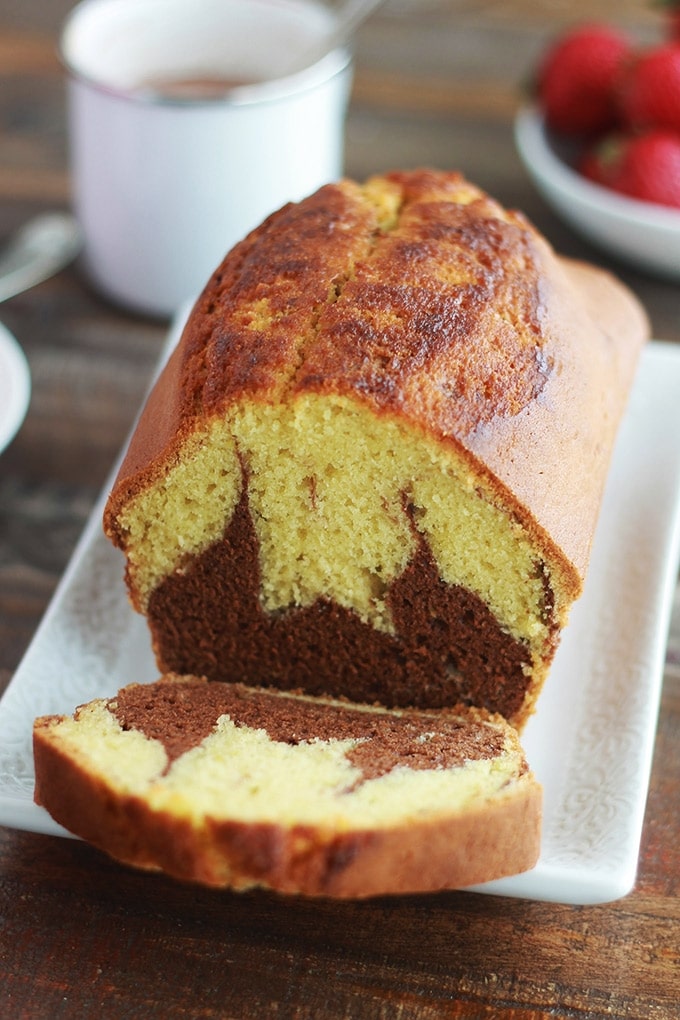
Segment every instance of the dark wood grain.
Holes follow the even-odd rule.
[[[680,599],[676,597],[666,661],[662,702],[636,889],[619,903],[574,907],[459,893],[352,904],[290,900],[259,892],[236,895],[187,886],[119,866],[80,842],[0,828],[0,1016],[11,1018],[267,1018],[384,1020],[505,1017],[516,1020],[550,1017],[678,1020],[680,996]],[[347,130],[347,170],[357,178],[391,167],[429,165],[459,168],[505,203],[522,208],[561,251],[610,266],[636,291],[648,309],[656,337],[680,343],[680,288],[614,264],[569,231],[533,192],[513,148],[512,118],[531,68],[548,38],[568,21],[615,16],[642,40],[656,37],[660,15],[644,2],[472,2],[468,0],[389,0],[358,35],[356,80]],[[33,388],[30,410],[18,437],[0,457],[0,691],[6,685],[31,639],[142,398],[166,331],[166,324],[132,316],[100,300],[75,266],[0,307],[0,317],[19,339],[30,362]],[[63,77],[56,51],[58,28],[71,3],[66,0],[29,0],[0,9],[0,242],[32,213],[70,203]]]

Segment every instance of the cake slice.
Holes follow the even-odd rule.
[[[36,720],[34,731],[36,798],[60,824],[125,863],[163,871],[180,879],[236,889],[261,886],[288,893],[335,897],[358,897],[452,889],[513,874],[533,867],[539,854],[541,790],[528,767],[514,730],[501,719],[479,710],[441,711],[393,710],[188,677],[165,676],[156,683],[124,687],[114,698],[96,700],[79,708],[73,717],[49,716]]]
[[[106,506],[104,530],[125,555],[127,584],[133,606],[147,617],[159,669],[398,707],[440,708],[465,703],[502,715],[520,729],[533,710],[573,602],[582,588],[611,451],[648,325],[636,298],[605,272],[561,259],[521,215],[505,209],[458,174],[421,170],[333,184],[273,215],[230,253],[206,286],[146,406]]]

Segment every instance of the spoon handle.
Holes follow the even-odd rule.
[[[4,301],[52,276],[75,258],[81,248],[81,234],[73,217],[67,214],[51,213],[39,216],[21,228],[4,251],[0,252],[0,301]]]
[[[311,48],[295,59],[295,64],[285,73],[290,74],[311,66],[319,61],[324,56],[347,42],[355,31],[384,0],[346,0],[339,10],[331,31],[321,39]]]

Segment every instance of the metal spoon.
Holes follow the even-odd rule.
[[[81,249],[82,241],[80,229],[72,215],[64,213],[46,213],[38,216],[20,228],[0,254],[0,302],[32,287],[53,275],[73,260]]]
[[[331,30],[312,47],[297,55],[293,63],[277,76],[291,74],[311,66],[333,50],[347,43],[357,29],[374,11],[384,0],[345,0],[338,12]]]

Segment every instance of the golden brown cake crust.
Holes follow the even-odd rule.
[[[383,827],[338,827],[332,831],[307,823],[282,824],[206,818],[199,828],[169,810],[154,810],[143,795],[125,794],[96,775],[81,756],[68,751],[54,728],[64,717],[50,716],[37,719],[34,727],[35,797],[62,825],[120,861],[142,868],[159,869],[181,880],[239,889],[259,885],[285,893],[351,898],[461,888],[530,869],[539,857],[542,790],[526,766],[518,768],[509,794],[485,799],[454,813],[443,803],[441,815]],[[328,719],[313,699],[304,699],[305,712],[296,714],[296,699],[235,685],[206,684],[198,679],[169,676],[152,685],[132,685],[110,701],[110,709],[126,728],[153,734],[179,756],[206,735],[210,715],[227,708],[246,725],[257,725],[258,713],[279,740],[312,738],[316,730],[327,739]],[[365,754],[358,759],[367,779],[399,763],[407,764],[418,743],[417,732],[433,728],[442,736],[433,744],[431,761],[414,761],[413,768],[437,769],[437,756],[443,764],[464,767],[465,761],[502,755],[502,742],[489,724],[495,720],[479,712],[390,715],[375,725],[342,719],[345,708],[350,717],[362,714],[355,706],[336,704],[331,710],[339,737],[355,731],[374,736],[378,765]],[[186,702],[173,712],[162,702],[168,697]],[[174,741],[181,728],[181,748]],[[196,702],[204,695],[206,706]]]
[[[638,302],[623,286],[601,270],[560,260],[520,214],[507,212],[456,174],[424,170],[386,175],[383,182],[399,195],[395,224],[385,231],[361,188],[348,180],[326,187],[298,205],[285,206],[232,251],[212,277],[189,318],[178,349],[154,389],[121,468],[105,512],[105,528],[114,541],[122,543],[116,520],[120,507],[170,465],[194,423],[219,412],[244,394],[269,402],[285,391],[347,394],[371,404],[377,413],[399,417],[469,457],[528,530],[562,562],[566,587],[576,597],[585,571],[613,440],[648,326]],[[261,331],[257,329],[257,303],[265,297],[272,317]],[[450,287],[447,267],[455,263],[458,280]],[[459,202],[461,187],[475,193],[471,201]],[[586,481],[574,487],[574,474]]]

